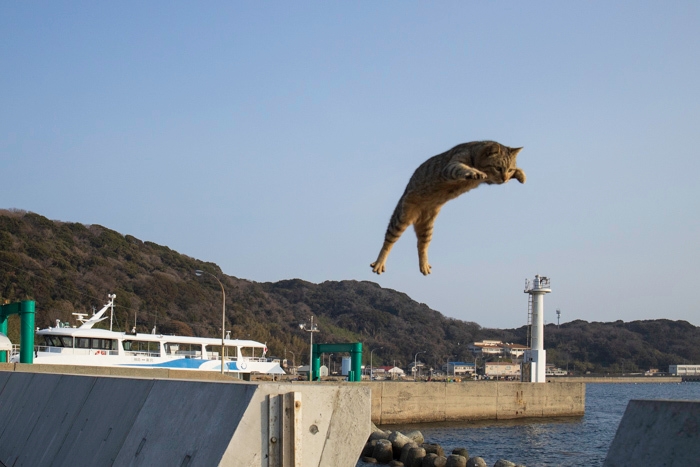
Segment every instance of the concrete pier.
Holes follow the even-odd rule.
[[[674,466],[682,467],[699,465],[700,459],[700,401],[638,400],[631,400],[619,425],[614,439],[604,462],[604,467],[613,467],[635,465]]]
[[[217,465],[255,467],[354,466],[370,432],[370,391],[367,387],[313,384],[219,382],[166,379],[136,378],[0,371],[0,462],[4,465],[20,466],[131,465],[156,466],[213,466]]]
[[[383,382],[361,383],[372,388],[372,421],[378,425],[413,423],[499,419],[583,416],[585,409],[585,385],[581,383],[553,383],[539,384],[512,382],[488,382],[447,383],[443,382],[412,383],[408,382]]]

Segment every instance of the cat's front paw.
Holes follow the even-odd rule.
[[[516,169],[513,175],[513,178],[515,178],[522,184],[524,184],[526,180],[526,178],[525,174],[520,168]]]
[[[486,173],[477,170],[474,170],[467,172],[465,178],[471,180],[484,180],[488,177]]]
[[[376,261],[370,265],[372,268],[373,272],[379,275],[385,272],[385,263],[383,262]]]

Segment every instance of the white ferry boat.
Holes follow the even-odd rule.
[[[37,342],[35,346],[34,363],[47,364],[156,368],[163,368],[221,372],[222,361],[221,356],[222,339],[155,334],[148,334],[121,332],[92,328],[95,324],[110,317],[104,315],[108,309],[113,308],[114,300],[116,296],[112,294],[108,303],[98,312],[88,319],[86,314],[74,313],[82,324],[76,328],[57,320],[56,326],[36,331]],[[267,349],[265,344],[250,340],[242,340],[225,338],[223,352],[224,370],[228,372],[249,373],[285,374],[278,362],[270,362],[265,356]],[[19,355],[15,354],[11,358],[12,362],[18,361]]]

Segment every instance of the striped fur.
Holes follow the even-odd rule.
[[[513,177],[521,183],[525,183],[525,174],[521,169],[516,167],[516,156],[522,148],[510,148],[492,141],[477,141],[458,145],[446,152],[432,157],[419,166],[413,174],[391,217],[385,236],[384,243],[376,261],[371,264],[373,272],[380,274],[385,272],[385,263],[392,247],[409,225],[413,225],[418,241],[419,269],[425,275],[430,274],[432,268],[428,263],[428,247],[432,238],[434,222],[442,206],[448,201],[482,184],[503,184]]]

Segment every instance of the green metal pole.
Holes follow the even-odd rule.
[[[357,382],[361,381],[362,350],[362,343],[358,342],[352,344],[351,358],[351,363],[353,374],[353,378],[348,380]]]
[[[318,347],[320,345],[315,343],[312,347],[313,359],[312,358],[313,363],[312,368],[312,376],[311,380],[316,380],[314,381],[320,380],[320,367],[321,353]],[[311,372],[311,367],[310,370]]]
[[[20,306],[20,363],[33,363],[34,350],[35,303],[34,301],[21,301]]]
[[[0,320],[1,318],[2,320],[0,323],[0,333],[1,333],[7,336],[8,330],[8,322],[7,317],[3,315],[4,316],[0,316]],[[1,351],[0,354],[0,363],[3,363],[8,362],[8,353],[5,351]]]

